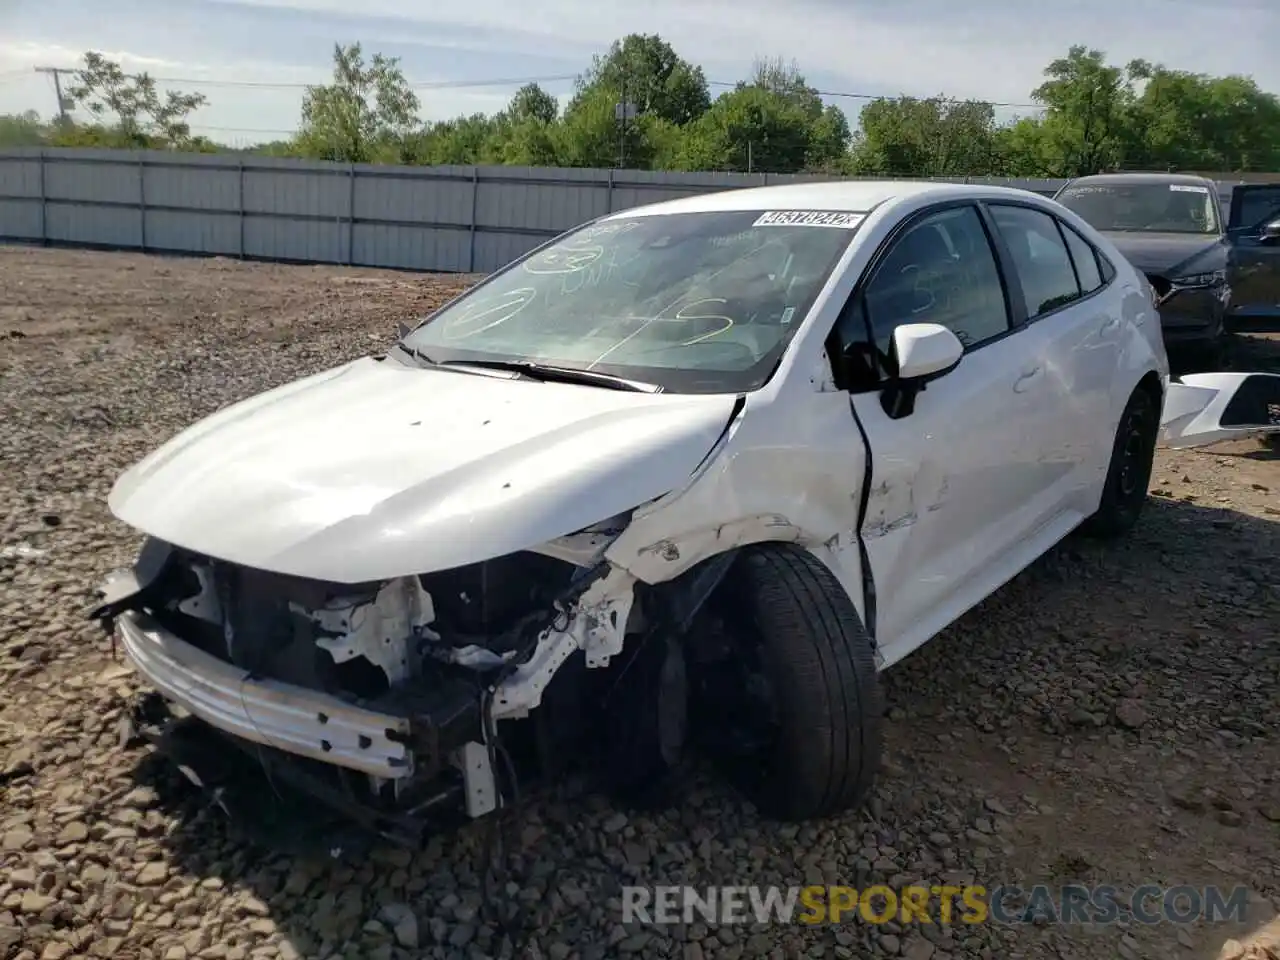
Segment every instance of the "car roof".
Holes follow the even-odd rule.
[[[1132,172],[1124,173],[1098,174],[1076,178],[1070,181],[1069,186],[1081,183],[1100,185],[1133,183],[1134,184],[1180,184],[1201,186],[1214,184],[1213,180],[1199,175],[1164,172]]]
[[[627,216],[706,212],[768,210],[774,209],[867,212],[888,201],[902,200],[929,193],[938,200],[984,197],[1007,196],[1025,199],[1030,192],[1008,187],[911,180],[852,180],[791,184],[716,191],[642,206],[613,214],[608,219]]]

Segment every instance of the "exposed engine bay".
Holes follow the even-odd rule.
[[[199,721],[247,752],[274,777],[280,777],[388,837],[413,840],[436,813],[482,817],[503,803],[504,783],[554,774],[581,750],[592,717],[624,670],[608,669],[630,632],[629,653],[653,635],[681,633],[729,565],[727,557],[662,587],[649,587],[599,558],[598,541],[612,538],[595,530],[561,542],[554,552],[521,552],[456,569],[365,584],[327,583],[237,566],[148,539],[132,571],[119,572],[104,589],[104,603],[90,615],[118,634],[127,655],[163,700],[167,721]]]

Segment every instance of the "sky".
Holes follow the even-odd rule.
[[[538,78],[546,90],[566,100],[579,73],[615,39],[632,32],[661,34],[682,56],[703,66],[715,96],[746,75],[760,56],[794,60],[811,83],[856,119],[857,108],[871,96],[948,96],[995,101],[1002,119],[1034,113],[1030,95],[1046,64],[1077,42],[1103,50],[1113,64],[1139,57],[1196,72],[1251,74],[1263,88],[1280,93],[1280,0],[952,0],[0,0],[0,115],[34,108],[47,118],[57,108],[51,78],[34,72],[36,66],[75,68],[85,50],[97,50],[132,72],[148,71],[166,87],[204,93],[210,102],[191,118],[194,131],[224,142],[242,144],[283,137],[295,129],[305,85],[328,80],[334,43],[361,42],[365,51],[399,58],[406,77],[417,89],[426,121],[501,109],[522,82]]]

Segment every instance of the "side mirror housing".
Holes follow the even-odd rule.
[[[958,365],[964,354],[964,346],[952,331],[941,325],[932,323],[903,324],[894,330],[892,344],[900,380],[922,380],[935,379],[949,372]]]
[[[882,406],[890,417],[896,419],[908,416],[913,412],[916,397],[930,381],[946,375],[957,367],[964,355],[964,346],[952,331],[942,325],[931,323],[902,324],[895,329],[892,338],[892,352],[897,368],[897,377],[881,394]]]

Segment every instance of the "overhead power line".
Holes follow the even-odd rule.
[[[297,129],[265,128],[248,128],[208,125],[192,123],[188,125],[192,131],[203,131],[237,133],[272,134],[279,134],[292,135],[297,133]]]
[[[509,86],[570,81],[577,79],[578,74],[557,74],[551,75],[471,79],[440,81],[408,81],[408,87],[417,90],[441,90]],[[160,83],[183,84],[197,86],[258,89],[303,89],[324,84],[286,81],[230,80],[225,79],[150,75],[152,80]],[[936,98],[904,95],[892,95],[817,89],[817,95],[827,97],[871,101],[882,99],[927,100]],[[984,100],[980,98],[956,98],[956,102],[983,103],[1002,108],[1043,109],[1043,105],[1034,103]],[[739,81],[708,80],[710,87],[733,88],[738,86]],[[78,71],[67,68],[42,68],[43,72],[73,73]],[[129,74],[135,79],[139,74]]]
[[[561,81],[574,79],[576,74],[557,75],[516,78],[499,78],[472,80],[440,81],[408,81],[408,86],[414,89],[446,89],[494,86],[509,86]],[[180,77],[152,76],[153,80],[163,83],[176,83],[217,87],[236,87],[278,89],[304,89],[325,84],[315,83],[272,81],[246,81]]]
[[[952,99],[941,95],[937,97],[926,97],[906,95],[891,95],[821,90],[815,90],[818,95],[823,96],[865,100],[870,101],[884,99],[896,100],[925,101],[935,99]],[[984,103],[994,107],[1044,109],[1042,104],[1023,103],[985,100],[978,98],[955,98],[955,102],[978,103]],[[736,87],[739,83],[726,81],[709,80],[708,85],[722,87]]]

